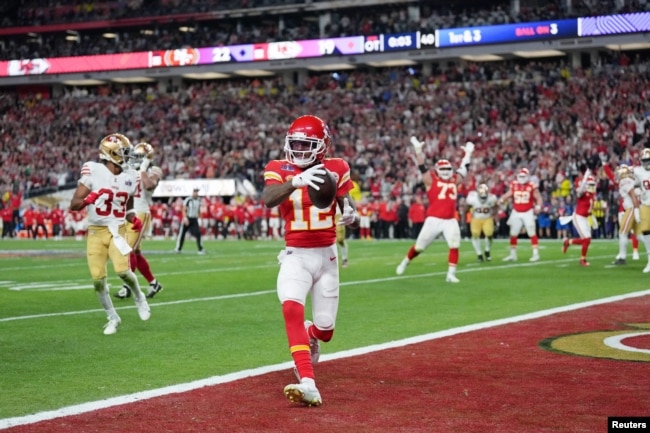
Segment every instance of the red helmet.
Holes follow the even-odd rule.
[[[442,179],[447,180],[451,178],[453,174],[453,168],[450,162],[445,159],[441,159],[436,162],[435,169],[438,176]]]
[[[331,137],[329,129],[326,123],[318,117],[311,115],[306,115],[298,118],[291,124],[286,135],[284,148],[287,160],[300,167],[306,167],[312,165],[315,161],[320,161],[325,157],[329,150],[331,143]]]
[[[529,179],[529,170],[526,168],[522,168],[517,174],[517,181],[522,184],[528,183]]]

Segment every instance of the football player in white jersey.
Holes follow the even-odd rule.
[[[622,164],[616,170],[616,179],[618,187],[619,195],[622,201],[622,207],[625,211],[619,214],[619,252],[613,264],[621,265],[626,263],[626,253],[628,241],[628,237],[631,232],[637,233],[639,224],[641,220],[640,208],[641,204],[637,194],[636,181],[633,171],[629,166]]]
[[[153,192],[162,177],[162,170],[156,166],[150,166],[154,153],[154,148],[148,143],[142,142],[135,145],[129,159],[129,166],[140,173],[134,197],[134,206],[138,219],[142,221],[143,227],[140,231],[133,230],[132,224],[127,223],[126,239],[133,250],[130,254],[130,267],[132,271],[139,270],[149,284],[147,298],[151,298],[164,289],[152,273],[149,263],[141,251],[141,243],[144,237],[151,230],[152,219],[150,207],[153,203]],[[125,284],[115,295],[118,299],[124,299],[132,296],[129,286]]]
[[[467,195],[466,204],[472,208],[470,227],[472,240],[472,244],[477,254],[478,260],[480,262],[491,260],[491,249],[494,233],[494,217],[496,213],[497,205],[497,197],[493,194],[489,194],[489,187],[485,184],[480,184],[476,191],[472,191]],[[480,238],[482,233],[485,238],[485,253],[482,252]]]
[[[108,322],[104,327],[104,334],[108,335],[116,333],[121,320],[112,303],[107,284],[107,261],[111,260],[115,272],[126,285],[132,290],[139,316],[143,320],[150,319],[150,310],[145,296],[140,289],[137,278],[129,268],[129,254],[132,250],[124,238],[126,234],[126,221],[130,222],[136,230],[142,230],[142,223],[137,217],[133,205],[133,195],[135,194],[139,173],[132,170],[126,170],[128,159],[132,146],[128,138],[121,134],[114,133],[102,138],[99,147],[99,162],[85,162],[82,168],[80,180],[71,200],[70,209],[76,211],[86,208],[88,213],[87,260],[94,288],[108,317]]]
[[[648,255],[648,263],[643,270],[644,273],[650,273],[650,148],[644,148],[641,155],[641,166],[635,166],[633,170],[636,182],[641,191],[640,221],[637,226],[638,230],[637,237],[642,241],[646,248]]]

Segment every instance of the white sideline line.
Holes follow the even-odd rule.
[[[251,377],[293,368],[293,361],[261,367],[176,385],[81,404],[19,417],[0,419],[0,430],[16,426],[35,423],[61,417],[77,415],[89,412],[176,393],[187,392],[208,386],[212,386]],[[650,290],[636,292],[589,301],[491,321],[444,330],[405,339],[322,355],[321,361],[335,360],[404,346],[489,328],[507,324],[530,320],[579,309],[643,296],[650,295]]]
[[[548,264],[559,264],[577,261],[573,258],[569,259],[564,259],[540,262],[518,262],[502,265],[495,265],[487,267],[471,267],[459,269],[456,274],[459,274],[498,270],[519,267],[527,267],[538,266]],[[407,274],[400,276],[385,277],[374,279],[340,282],[341,287],[381,282],[409,279],[425,278],[435,276],[442,276],[446,275],[446,270],[433,272],[413,274]],[[196,298],[174,301],[150,303],[150,307],[155,307],[168,305],[219,300],[250,296],[255,296],[275,293],[275,289],[263,291],[201,298]],[[0,318],[0,323],[5,322],[20,320],[76,315],[103,312],[103,309],[91,309],[89,310],[84,310],[43,314],[10,317]],[[117,306],[115,310],[131,309],[135,308],[135,306]],[[168,275],[177,273],[162,273],[159,275]],[[602,258],[610,256],[599,256],[593,258]],[[207,270],[204,272],[217,272]],[[65,283],[72,283],[73,281],[68,281]],[[225,270],[220,268],[219,272]],[[177,274],[186,274],[180,272]]]

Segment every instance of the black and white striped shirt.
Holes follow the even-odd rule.
[[[184,204],[186,211],[186,218],[198,218],[199,214],[200,202],[200,198],[195,198],[191,196],[184,200]]]

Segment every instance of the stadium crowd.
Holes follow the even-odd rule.
[[[545,20],[646,10],[650,7],[650,2],[643,0],[574,1],[516,2],[501,0],[474,2],[415,1],[373,5],[370,14],[367,6],[359,7],[350,2],[325,11],[303,9],[312,3],[287,0],[241,1],[196,1],[144,0],[95,2],[87,1],[66,2],[64,6],[57,2],[22,2],[12,8],[9,2],[1,7],[3,27],[103,21],[97,29],[86,29],[74,32],[45,32],[17,30],[15,34],[6,34],[0,41],[0,59],[16,59],[72,56],[197,47],[363,35],[409,32],[419,30],[432,32],[436,29]],[[259,16],[229,16],[227,10],[239,9],[271,8],[289,4],[304,6],[292,12],[264,13]],[[150,17],[150,23],[126,25],[119,22],[140,17]],[[106,32],[115,33],[114,38],[103,37]],[[154,20],[158,16],[173,17],[165,20]],[[106,27],[106,20],[112,21],[115,27]]]
[[[342,72],[336,80],[331,74],[316,74],[303,86],[285,86],[278,79],[198,82],[168,93],[157,88],[133,86],[96,89],[93,93],[74,91],[61,98],[24,98],[5,93],[0,98],[3,126],[0,145],[3,189],[32,195],[37,188],[67,184],[77,179],[80,162],[94,158],[98,139],[112,131],[122,131],[134,141],[147,140],[158,149],[157,162],[167,179],[234,178],[250,180],[260,191],[264,162],[281,156],[288,120],[302,113],[317,113],[327,118],[335,138],[333,153],[349,160],[357,183],[369,200],[411,203],[414,195],[422,194],[420,175],[407,143],[412,134],[424,141],[428,159],[444,158],[456,163],[462,155],[458,148],[468,139],[477,143],[472,165],[463,195],[480,183],[487,183],[498,197],[503,194],[516,169],[527,166],[551,210],[571,201],[572,183],[582,165],[592,163],[599,153],[615,162],[637,163],[639,151],[647,142],[650,129],[650,75],[645,57],[603,59],[603,64],[587,71],[552,62],[457,64],[426,77],[400,69]],[[602,174],[599,193],[612,208],[615,197]],[[387,236],[382,229],[373,236]],[[614,227],[606,235],[613,236]]]
[[[422,193],[420,174],[406,144],[411,134],[423,140],[428,158],[445,158],[455,162],[460,158],[459,148],[467,139],[477,143],[475,157],[462,196],[479,183],[487,183],[494,194],[501,195],[518,167],[528,167],[546,202],[541,217],[552,219],[571,210],[572,184],[582,165],[592,162],[599,153],[613,161],[637,162],[639,149],[647,142],[649,129],[648,52],[634,55],[604,56],[588,70],[572,68],[559,61],[513,61],[490,63],[453,62],[436,66],[429,76],[412,69],[353,70],[334,74],[312,74],[303,85],[286,85],[280,78],[187,82],[177,89],[137,85],[109,85],[86,89],[66,89],[65,97],[52,99],[47,93],[29,96],[0,92],[0,111],[3,123],[0,133],[0,179],[4,210],[11,208],[11,195],[27,197],[75,182],[81,161],[93,159],[100,137],[119,130],[135,141],[146,140],[159,149],[157,162],[168,179],[211,178],[237,178],[250,180],[260,191],[262,183],[261,171],[266,161],[280,157],[288,120],[302,113],[316,113],[327,120],[336,138],[333,153],[349,160],[360,188],[376,210],[372,237],[411,237],[408,210]],[[648,1],[580,1],[567,8],[567,2],[544,2],[542,7],[521,7],[515,16],[509,1],[483,2],[478,10],[465,1],[438,8],[436,2],[413,2],[373,8],[374,16],[368,18],[367,9],[349,8],[332,10],[335,26],[325,26],[309,37],[406,31],[411,28],[439,28],[642,10],[648,7]],[[49,23],[198,12],[233,6],[228,2],[200,1],[181,2],[163,1],[74,2],[62,12],[58,2],[22,2],[19,7],[4,6],[4,25],[34,24],[46,15]],[[201,38],[208,44],[233,43],[232,37],[252,37],[251,41],[270,40],[259,27],[249,33],[241,29],[258,26],[254,18],[219,26],[183,35],[183,40],[168,39],[170,44],[202,45]],[[260,213],[249,209],[252,230],[219,227],[217,233],[242,237],[262,237]],[[0,45],[3,59],[20,51],[20,56],[31,56],[18,39],[7,39]],[[616,197],[602,174],[599,189],[602,208],[613,210]],[[174,231],[174,202],[162,209],[162,227]],[[612,210],[605,217],[601,236],[615,236],[616,215]],[[257,7],[287,3],[280,0],[237,2],[238,7]],[[130,44],[128,35],[119,39],[119,50],[147,49]],[[236,219],[232,208],[225,221],[244,221],[244,210]],[[58,48],[41,44],[39,48],[54,56]],[[541,237],[560,236],[555,226]],[[80,50],[67,55],[97,52]],[[458,218],[464,212],[461,198]],[[158,34],[156,43],[166,43]]]

